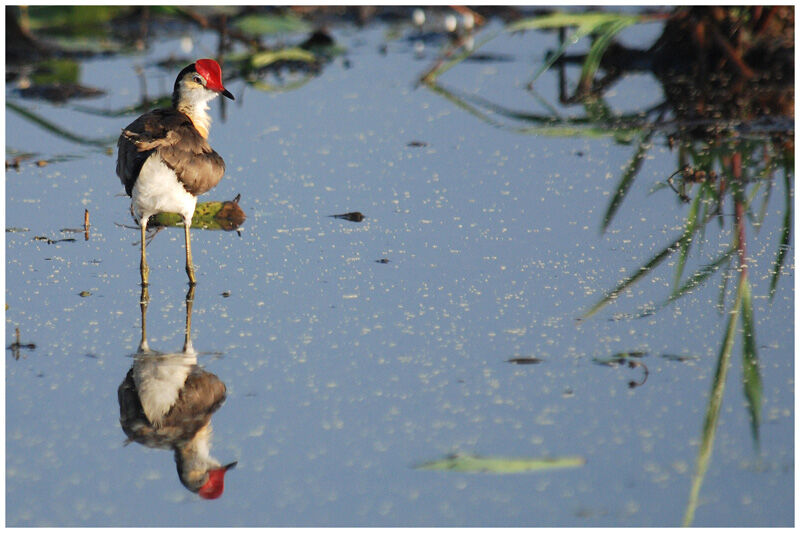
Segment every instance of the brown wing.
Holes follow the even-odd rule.
[[[226,385],[215,375],[205,371],[196,365],[187,378],[176,402],[164,418],[163,426],[180,425],[192,428],[191,433],[192,435],[209,421],[210,417],[222,404],[226,397]]]
[[[117,174],[125,187],[127,195],[131,194],[134,184],[143,164],[153,153],[157,153],[168,167],[174,171],[186,190],[196,196],[213,188],[221,179],[225,170],[224,161],[211,147],[194,126],[188,116],[174,109],[158,109],[143,115],[130,124],[122,133],[118,141]]]
[[[175,442],[179,441],[181,437],[181,428],[163,428],[158,430],[153,427],[144,413],[133,378],[133,368],[131,368],[118,389],[118,399],[120,410],[120,424],[124,432],[130,441],[154,448],[172,448]]]
[[[199,430],[209,423],[211,415],[222,405],[226,396],[226,386],[216,375],[206,372],[195,366],[187,378],[175,404],[165,417],[163,422],[159,428],[155,428],[144,414],[133,377],[132,367],[118,389],[118,399],[120,410],[120,424],[127,437],[132,441],[154,448],[170,448],[192,439]]]

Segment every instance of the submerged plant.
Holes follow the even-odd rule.
[[[642,265],[634,269],[580,317],[585,320],[594,315],[668,259],[675,259],[672,289],[660,304],[641,309],[633,318],[652,315],[709,281],[720,272],[718,308],[728,316],[717,359],[684,526],[692,523],[702,482],[708,467],[732,352],[741,331],[743,386],[754,444],[758,448],[762,398],[762,381],[758,357],[747,248],[747,228],[760,228],[776,182],[781,182],[784,204],[780,235],[774,245],[774,259],[769,270],[769,298],[773,298],[791,246],[793,184],[794,8],[757,6],[736,8],[676,8],[670,14],[554,13],[519,20],[490,35],[469,50],[460,41],[442,54],[442,58],[420,77],[420,82],[489,124],[520,133],[587,137],[613,136],[617,142],[634,146],[634,151],[613,191],[601,223],[601,232],[607,231],[632,188],[655,139],[663,138],[672,147],[679,138],[676,171],[653,190],[666,192],[687,206],[683,230]],[[541,73],[558,66],[561,103],[582,103],[585,116],[565,118],[547,103],[550,113],[538,114],[510,109],[476,95],[462,95],[439,84],[440,76],[472,55],[479,48],[502,34],[535,29],[559,30],[560,47],[547,55],[527,86],[530,92]],[[664,102],[638,113],[614,114],[603,101],[603,92],[627,70],[649,70],[664,86]],[[728,217],[733,219],[730,243],[709,262],[686,275],[690,254],[700,248],[715,221],[722,230]],[[663,35],[647,50],[631,50],[614,43],[614,37],[629,26],[659,19],[665,20]],[[571,96],[563,69],[566,62],[581,64],[581,75]],[[593,38],[587,54],[568,59],[567,49],[584,36]],[[731,281],[735,282],[733,303],[725,305]],[[506,119],[524,124],[511,127],[502,121]],[[602,69],[606,77],[597,79]]]

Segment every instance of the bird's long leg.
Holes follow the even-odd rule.
[[[140,300],[141,322],[141,337],[138,349],[138,353],[144,353],[149,351],[149,348],[147,340],[146,325],[146,317],[149,300],[149,294],[147,285],[143,285],[141,291]]]
[[[144,288],[148,285],[149,275],[149,268],[146,261],[146,254],[145,250],[146,242],[146,230],[148,217],[143,217],[140,221],[141,231],[141,254],[140,265],[141,283]]]
[[[187,354],[194,352],[191,339],[191,325],[193,302],[195,290],[195,285],[190,285],[189,289],[186,295],[186,310],[185,333],[185,338],[183,352]]]
[[[189,278],[189,284],[192,286],[196,284],[195,274],[194,273],[191,249],[190,240],[190,234],[191,218],[184,218],[185,237],[186,259],[186,271]]]

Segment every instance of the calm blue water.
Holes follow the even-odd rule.
[[[348,52],[299,89],[277,93],[259,92],[237,80],[225,84],[237,98],[221,118],[219,100],[212,103],[211,145],[226,159],[228,175],[205,199],[228,200],[239,194],[247,219],[240,234],[194,230],[193,247],[197,281],[191,332],[201,365],[227,383],[228,400],[213,417],[213,455],[224,463],[236,460],[221,500],[204,502],[180,486],[171,453],[123,443],[116,392],[132,363],[141,333],[137,232],[119,225],[131,225],[127,199],[114,173],[116,152],[63,140],[6,109],[6,148],[69,159],[42,167],[29,163],[6,173],[6,228],[22,228],[6,234],[6,341],[37,344],[6,358],[6,525],[11,526],[424,526],[679,526],[687,505],[709,391],[727,317],[716,310],[719,277],[658,314],[642,319],[608,320],[668,296],[675,262],[663,265],[607,309],[580,325],[575,319],[621,279],[679,236],[687,210],[668,189],[648,193],[676,169],[676,155],[657,137],[633,189],[606,235],[598,232],[606,204],[635,147],[614,142],[614,138],[519,133],[515,122],[493,116],[508,127],[489,124],[414,82],[436,57],[430,47],[420,60],[406,41],[391,41],[382,55],[387,27],[374,24],[364,30],[341,28],[333,33]],[[766,297],[784,206],[779,179],[762,228],[748,230],[757,337],[764,386],[760,452],[753,444],[742,388],[740,336],[735,349],[710,466],[702,488],[695,526],[793,525],[794,512],[794,248],[773,301]],[[444,86],[519,110],[545,113],[547,109],[524,88],[548,49],[556,47],[554,35],[530,33],[496,39],[483,50],[509,56],[511,61],[465,62],[441,77]],[[177,352],[183,345],[186,283],[182,229],[167,229],[147,247],[152,276],[146,327],[151,349]],[[79,105],[107,111],[134,104],[140,97],[134,65],[144,65],[151,94],[170,88],[175,75],[152,65],[172,54],[181,55],[179,39],[163,39],[146,54],[81,62],[81,83],[106,90],[108,95]],[[585,456],[582,468],[513,475],[443,473],[414,470],[413,465],[459,451],[494,456]],[[134,116],[100,117],[66,106],[20,100],[9,86],[5,96],[69,130],[114,144],[118,133]],[[646,107],[660,100],[660,87],[649,76],[623,78],[607,100],[618,111]],[[640,388],[627,387],[642,371],[595,365],[591,359],[631,350],[645,351],[649,378]],[[714,222],[686,273],[710,261],[730,242],[731,221],[721,231]],[[194,43],[192,57],[213,56],[217,39],[209,33]],[[543,77],[536,91],[556,107],[555,76]],[[91,239],[59,230],[82,226],[84,209],[91,211]],[[329,217],[350,211],[365,213],[361,224]],[[508,365],[510,357],[538,357],[541,365]],[[51,244],[35,236],[78,239]],[[692,356],[685,362],[669,361],[663,354]]]

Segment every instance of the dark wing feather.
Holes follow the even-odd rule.
[[[127,127],[120,136],[118,143],[117,173],[125,187],[126,193],[130,195],[137,176],[147,158],[155,152],[160,156],[166,165],[174,171],[186,190],[194,195],[201,195],[217,185],[225,171],[224,161],[210,146],[207,141],[196,129],[188,116],[174,109],[157,109],[141,116]]]

